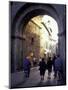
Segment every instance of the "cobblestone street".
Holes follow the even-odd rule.
[[[19,88],[23,87],[21,88],[30,87],[36,87],[47,86],[51,86],[62,85],[63,84],[62,80],[60,81],[56,80],[59,78],[54,79],[54,75],[53,77],[54,73],[53,70],[51,74],[51,79],[48,79],[48,71],[46,70],[45,74],[44,81],[42,81],[40,80],[40,76],[39,72],[38,67],[36,67],[32,69],[30,75],[30,77],[28,79],[22,78],[23,80],[23,82],[18,84],[18,85],[15,86],[16,89],[18,87]]]

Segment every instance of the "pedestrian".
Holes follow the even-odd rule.
[[[52,70],[52,62],[51,57],[49,57],[47,63],[48,75],[48,79],[50,79],[50,77]]]
[[[55,77],[55,65],[56,55],[54,55],[52,61],[52,63],[54,74]]]
[[[40,72],[41,80],[44,80],[44,77],[46,68],[46,64],[44,60],[44,58],[42,58],[42,59],[39,63],[39,68]]]
[[[34,56],[33,61],[33,66],[36,66],[37,62],[36,63],[36,58]]]
[[[58,74],[58,80],[63,79],[63,61],[58,54],[57,57],[55,60],[55,78],[56,78]]]
[[[23,60],[23,68],[25,76],[25,77],[29,77],[30,73],[31,63],[28,56]]]

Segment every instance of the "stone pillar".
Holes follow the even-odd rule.
[[[12,72],[16,72],[17,65],[16,67],[17,64],[15,63],[17,63],[16,60],[16,51],[17,43],[16,45],[17,42],[15,38],[12,38],[11,45],[11,58],[12,66],[11,64],[12,67],[11,68]]]
[[[64,85],[66,82],[66,42],[65,38],[66,40],[65,36],[66,37],[64,32],[62,32],[59,36],[59,46],[58,50],[59,48],[59,53],[61,58],[63,61],[63,73],[64,81]]]
[[[18,41],[19,40],[15,39],[14,46],[14,53],[13,51],[14,55],[14,72],[18,71],[17,70],[17,66],[18,56],[17,57],[18,53]]]

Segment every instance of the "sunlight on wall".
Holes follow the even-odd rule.
[[[29,51],[31,50],[34,54],[35,57],[42,57],[45,56],[43,55],[48,53],[51,54],[52,57],[52,54],[56,53],[56,51],[58,43],[58,34],[57,36],[58,32],[58,25],[55,19],[54,20],[51,16],[45,15],[43,15],[39,16],[41,15],[34,17],[30,20],[26,26],[25,32],[24,32],[26,36],[26,46],[27,44],[26,48],[27,46],[26,51],[30,52]],[[32,39],[33,37],[33,42],[34,40],[33,44],[30,44]]]
[[[52,39],[56,40],[57,42],[58,40],[58,35],[57,37],[58,31],[58,27],[57,23],[51,16],[45,15],[44,15],[42,19],[42,22],[44,22],[50,31],[50,28],[52,30],[51,35],[52,35]]]

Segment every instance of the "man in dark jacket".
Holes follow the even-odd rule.
[[[56,56],[55,54],[52,60],[52,63],[54,74],[55,77],[55,64]]]
[[[43,57],[41,62],[40,60],[39,67],[41,79],[42,80],[44,80],[44,77],[46,68],[46,64],[44,60],[44,59]]]
[[[50,79],[50,77],[52,70],[52,62],[51,57],[49,57],[47,63],[48,75],[48,79]]]

